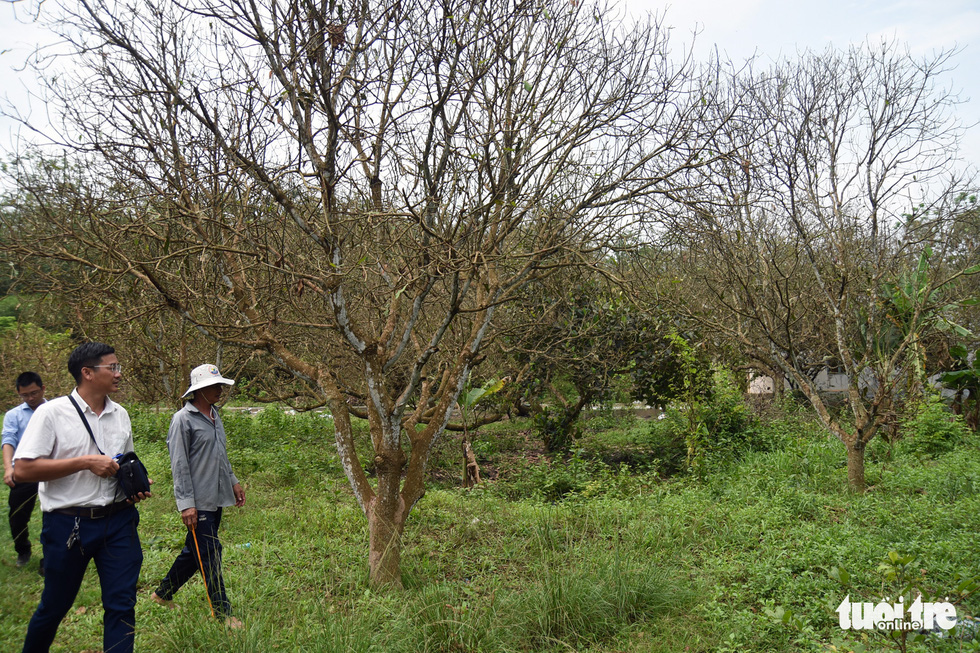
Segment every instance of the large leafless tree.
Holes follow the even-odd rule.
[[[59,110],[58,137],[70,165],[25,165],[16,172],[33,209],[20,213],[3,244],[28,266],[45,259],[67,262],[75,296],[91,302],[103,293],[132,298],[146,315],[162,310],[224,345],[263,352],[321,396],[334,415],[336,449],[369,526],[371,580],[379,584],[400,584],[400,536],[411,509],[424,493],[423,475],[429,454],[494,325],[495,312],[527,284],[564,266],[588,265],[646,218],[637,201],[665,205],[692,169],[711,159],[704,148],[715,125],[711,84],[667,46],[667,33],[656,22],[626,23],[601,3],[558,0],[419,1],[415,0],[348,1],[148,0],[131,4],[82,0],[69,6],[59,27],[73,52],[57,77],[47,72],[49,104]],[[373,482],[355,451],[349,398],[364,398],[373,446]]]

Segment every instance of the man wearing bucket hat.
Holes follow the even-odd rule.
[[[240,507],[245,505],[245,493],[233,472],[228,457],[225,431],[215,405],[220,399],[224,385],[232,386],[235,381],[222,377],[216,365],[204,364],[195,368],[190,374],[190,385],[183,397],[193,394],[192,398],[173,416],[167,437],[177,507],[188,530],[183,548],[167,574],[151,597],[157,603],[171,607],[174,594],[201,569],[213,613],[231,627],[241,627],[241,622],[231,615],[231,606],[227,596],[221,571],[221,545],[217,537],[223,507],[234,505]]]

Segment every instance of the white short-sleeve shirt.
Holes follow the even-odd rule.
[[[106,398],[104,411],[97,416],[79,395],[76,388],[71,393],[86,417],[98,446],[93,442],[78,413],[67,397],[59,397],[48,401],[37,408],[16,450],[14,459],[35,459],[40,458],[65,459],[88,455],[99,455],[99,448],[105,455],[112,456],[134,450],[131,423],[127,411],[118,404]],[[39,494],[42,511],[47,512],[60,508],[105,506],[124,499],[120,492],[117,496],[118,482],[115,478],[104,479],[86,469],[64,477],[39,483]]]

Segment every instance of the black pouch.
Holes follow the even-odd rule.
[[[119,455],[117,461],[119,465],[116,475],[120,487],[127,499],[132,500],[140,493],[146,493],[150,491],[150,487],[147,470],[134,451]]]

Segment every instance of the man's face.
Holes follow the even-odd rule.
[[[215,404],[220,400],[224,386],[221,384],[215,384],[210,386],[205,387],[198,390],[206,401],[210,404]]]
[[[37,408],[44,400],[44,386],[38,386],[35,382],[28,385],[17,388],[17,392],[21,399],[33,410]]]
[[[84,377],[92,388],[100,393],[109,394],[115,392],[119,389],[119,385],[121,378],[121,371],[117,357],[114,353],[102,356],[98,364],[83,369]]]

